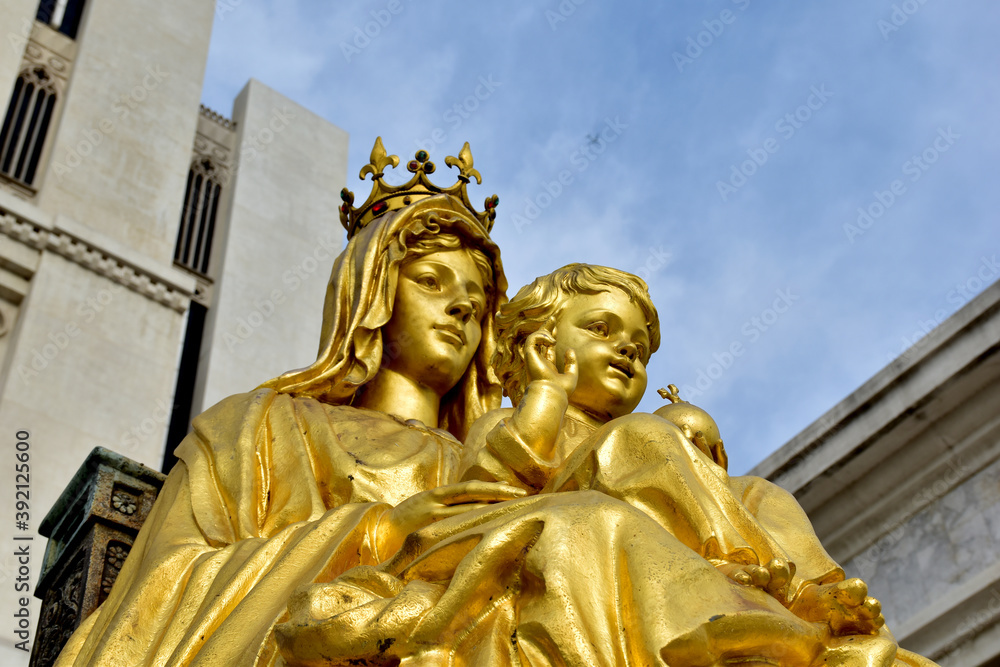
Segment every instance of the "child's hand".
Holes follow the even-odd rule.
[[[542,381],[550,382],[563,389],[569,397],[576,389],[579,376],[575,352],[570,348],[566,351],[563,363],[563,372],[560,373],[556,365],[556,339],[547,331],[542,329],[528,336],[524,349],[524,356],[526,360],[529,382]]]

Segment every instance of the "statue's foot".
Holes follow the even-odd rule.
[[[835,636],[856,635],[873,635],[885,624],[879,601],[867,595],[867,586],[862,580],[855,578],[829,584],[814,584],[805,586],[799,593],[788,608],[799,618],[814,622],[826,622]]]
[[[773,559],[765,565],[744,564],[721,561],[714,561],[716,568],[738,583],[762,589],[783,604],[786,604],[789,594],[789,586],[795,573],[795,564],[781,559]]]

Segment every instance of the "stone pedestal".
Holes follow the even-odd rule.
[[[41,524],[39,532],[49,539],[35,596],[43,600],[30,667],[48,667],[53,663],[74,630],[106,599],[139,530],[149,513],[165,479],[164,475],[104,448],[97,447],[91,453]]]

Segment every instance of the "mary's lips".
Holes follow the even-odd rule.
[[[464,346],[467,341],[465,333],[461,328],[448,324],[439,324],[434,326],[435,330],[443,333],[445,338],[457,345]]]

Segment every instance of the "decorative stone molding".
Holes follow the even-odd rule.
[[[227,184],[231,179],[233,167],[233,159],[235,144],[235,132],[233,128],[235,124],[203,106],[200,115],[193,144],[192,157],[192,165],[196,165],[207,159],[211,162],[216,172],[213,176],[217,182]]]
[[[0,209],[0,233],[37,250],[48,250],[98,274],[114,281],[139,294],[181,313],[186,311],[191,295],[181,291],[141,268],[111,256],[99,248],[59,230],[47,230]]]
[[[110,593],[112,588],[131,549],[131,545],[118,541],[113,541],[108,544],[105,554],[104,567],[101,579],[101,590],[98,602],[103,603]]]
[[[225,117],[204,105],[200,105],[200,114],[204,117],[212,121],[229,130],[234,130],[236,125],[235,122]]]
[[[197,280],[195,291],[191,298],[194,301],[210,309],[213,301],[213,284],[210,278],[202,276],[196,276]]]
[[[54,664],[59,654],[72,634],[82,621],[81,613],[84,602],[85,590],[83,585],[86,571],[85,552],[76,554],[76,559],[67,569],[67,575],[45,593],[42,606],[42,613],[31,659],[31,667],[47,667]]]
[[[35,21],[25,47],[22,67],[33,66],[43,66],[58,79],[62,85],[60,89],[64,91],[76,54],[76,43],[44,23]]]

